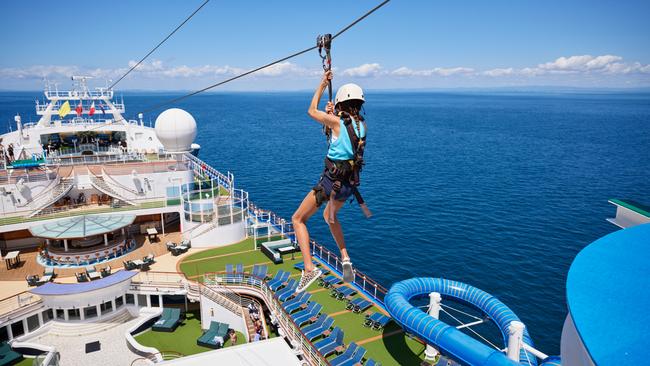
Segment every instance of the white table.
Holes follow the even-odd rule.
[[[20,251],[12,251],[8,253],[7,254],[4,258],[7,268],[8,269],[12,268],[16,264],[20,263],[20,256],[19,258]],[[11,263],[14,262],[16,263]]]

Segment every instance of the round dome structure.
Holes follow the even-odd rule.
[[[157,137],[160,141],[167,152],[187,152],[191,150],[191,146],[197,134],[197,128],[195,119],[187,111],[177,108],[172,108],[164,111],[158,116],[155,122],[155,132]]]

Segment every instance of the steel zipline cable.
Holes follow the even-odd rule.
[[[112,89],[116,85],[122,80],[154,52],[175,33],[184,25],[197,13],[211,0],[206,0],[192,13],[180,24],[170,33],[152,49],[133,66],[115,82],[111,84],[111,86],[107,89]]]
[[[155,105],[142,111],[141,113],[146,113],[166,105],[178,102],[195,95],[217,87],[272,66],[303,54],[318,48],[318,46],[313,46],[294,53],[290,55],[276,60],[254,69],[250,70],[227,79],[190,93]],[[333,39],[339,36],[389,2],[391,0],[385,0],[373,8],[332,36]]]
[[[299,51],[256,68],[237,75],[225,80],[216,83],[201,89],[192,92],[155,105],[138,112],[142,114],[153,111],[159,108],[170,104],[175,103],[190,97],[225,84],[254,73],[303,54],[318,48],[318,46],[312,46],[303,50]],[[332,39],[338,37],[370,15],[391,1],[389,0],[385,0],[333,35]],[[121,120],[112,121],[112,123],[126,121],[124,118]],[[90,129],[100,128],[103,126],[97,126]]]

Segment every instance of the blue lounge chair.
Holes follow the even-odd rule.
[[[302,271],[303,269],[304,271],[304,262],[299,262],[294,265],[294,268]],[[314,265],[315,266],[320,266],[320,263],[316,261],[312,260],[312,262]]]
[[[286,312],[290,314],[295,311],[301,308],[302,306],[307,304],[311,297],[311,294],[310,294],[306,292],[302,292],[297,296],[292,299],[287,301],[282,305]]]
[[[162,314],[158,321],[153,324],[152,329],[154,331],[173,332],[180,323],[181,310],[177,308],[163,308]]]
[[[308,308],[293,315],[294,322],[300,327],[307,323],[311,321],[310,319],[314,318],[319,314],[322,309],[322,305],[317,303],[313,302],[308,304]]]
[[[342,279],[333,275],[331,275],[324,278],[320,281],[321,286],[328,288],[338,284],[342,283]]]
[[[252,271],[251,270],[251,275],[248,280],[248,284],[255,285],[259,285],[265,278],[266,280],[266,276],[268,269],[269,268],[265,265],[256,265],[258,264],[254,265]]]
[[[318,351],[322,356],[327,357],[335,353],[337,348],[343,346],[344,333],[339,327],[335,327],[329,336],[315,343],[314,345]]]
[[[228,324],[212,321],[208,330],[204,332],[202,336],[197,339],[197,345],[216,349],[221,347],[228,340],[226,339],[228,332],[229,328]],[[221,339],[222,343],[218,340]]]
[[[340,300],[343,300],[348,297],[352,296],[357,293],[357,291],[350,287],[346,286],[341,286],[337,288],[334,288],[331,294],[334,297]]]
[[[243,274],[244,272],[243,265],[244,264],[240,263],[236,265],[235,274],[234,278],[236,282],[241,282],[243,279]]]
[[[388,316],[379,313],[375,313],[369,318],[371,321],[371,325],[372,329],[376,330],[380,330],[384,328],[392,319]]]
[[[280,290],[276,292],[276,295],[278,299],[282,302],[286,301],[296,293],[295,291],[298,285],[297,281],[293,279],[290,279],[287,283],[287,285]]]
[[[226,264],[225,266],[225,270],[226,274],[225,275],[225,279],[226,283],[230,283],[234,282],[234,266],[231,264]]]
[[[333,366],[352,366],[355,364],[360,362],[366,352],[364,348],[358,346],[355,342],[351,342],[343,354],[340,355],[333,359],[330,363]]]
[[[268,285],[271,290],[275,292],[276,291],[287,281],[290,275],[290,273],[285,271],[279,271],[276,275],[274,279],[268,282]]]
[[[304,328],[303,332],[307,339],[311,341],[323,335],[325,331],[329,330],[334,323],[334,319],[324,314],[322,314],[317,320],[316,322]]]
[[[372,327],[374,323],[379,317],[382,314],[378,313],[374,313],[374,312],[367,315],[366,315],[364,323],[364,326],[368,327]]]
[[[365,364],[365,366],[381,366],[381,364],[373,359],[368,359]]]
[[[0,365],[13,365],[24,359],[23,358],[23,355],[15,351],[13,351],[10,345],[4,341],[0,345]]]
[[[358,313],[362,312],[370,308],[373,304],[369,301],[365,299],[361,298],[356,298],[349,302],[347,306],[345,307],[349,310],[352,310],[353,312]]]

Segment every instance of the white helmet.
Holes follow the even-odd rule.
[[[349,100],[360,100],[365,102],[363,91],[358,85],[351,83],[347,84],[343,84],[338,90],[336,94],[335,101],[335,106],[342,102]]]

